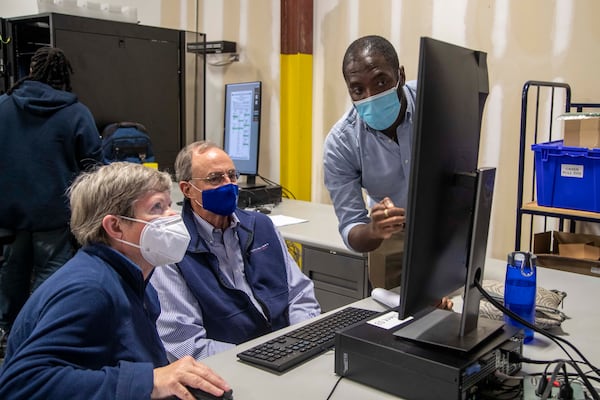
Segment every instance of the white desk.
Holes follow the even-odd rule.
[[[282,333],[282,330],[240,345],[234,349],[203,360],[208,365],[215,370],[231,384],[234,390],[234,398],[242,400],[296,399],[303,400],[326,399],[338,378],[334,373],[334,352],[330,351],[281,375],[274,374],[241,362],[236,357],[237,353]],[[598,337],[600,333],[600,318],[597,310],[600,305],[600,279],[556,270],[538,268],[538,284],[549,289],[559,289],[568,293],[564,303],[564,312],[572,318],[563,322],[564,337],[578,347],[583,354],[595,365],[600,365],[600,349]],[[348,400],[357,399],[393,399],[397,397],[344,378],[337,387],[332,399]],[[548,338],[536,336],[534,343],[524,346],[524,355],[533,359],[567,358]],[[486,265],[485,278],[504,280],[505,261],[492,260]],[[352,304],[359,307],[379,310],[384,308],[369,297]],[[542,370],[543,366],[525,366],[523,370],[531,372]],[[286,330],[296,329],[297,325]]]
[[[537,281],[538,287],[543,287],[547,289],[556,289],[567,292],[567,297],[563,300],[564,311],[569,318],[562,323],[561,327],[564,334],[560,336],[573,344],[596,366],[600,366],[600,279],[595,277],[572,273],[546,268],[537,268]],[[524,346],[524,356],[534,359],[550,360],[554,358],[567,358],[563,351],[559,348],[549,339],[536,333],[533,342]],[[490,260],[486,266],[485,278],[504,281],[506,262],[499,260]],[[539,367],[529,365],[524,369],[528,371],[538,371]],[[575,352],[571,351],[569,347],[563,344],[568,349],[575,359],[579,359]]]
[[[243,363],[237,359],[236,354],[286,331],[282,330],[241,345],[231,350],[203,360],[213,368],[233,386],[236,399],[246,400],[293,399],[309,400],[326,398],[338,378],[334,373],[334,352],[330,351],[280,376]],[[538,267],[538,286],[565,291],[567,295],[564,301],[564,311],[570,318],[562,323],[563,338],[571,342],[596,366],[600,366],[600,311],[600,279],[593,277]],[[284,199],[281,204],[273,208],[272,213],[286,215],[309,220],[305,223],[286,226],[279,228],[286,239],[320,249],[333,256],[346,256],[365,260],[364,255],[351,252],[345,248],[337,230],[337,221],[332,206],[301,201]],[[344,378],[336,389],[332,399],[392,399],[396,397]],[[534,359],[548,360],[568,357],[549,339],[536,333],[533,343],[524,346],[524,356]],[[503,281],[506,265],[505,260],[487,260],[485,278]],[[358,307],[383,311],[382,306],[369,297],[352,304]],[[524,370],[528,372],[541,371],[544,366],[524,365]],[[177,188],[173,192],[173,202],[178,201],[181,197]],[[285,328],[290,331],[301,325]],[[576,352],[570,351],[577,360]]]
[[[289,216],[306,220],[307,222],[297,224],[282,226],[279,229],[287,240],[295,241],[301,243],[329,249],[329,250],[359,257],[363,257],[363,254],[354,252],[346,248],[340,235],[338,229],[338,221],[332,205],[297,200],[283,199],[281,203],[272,208],[271,215],[282,215]]]

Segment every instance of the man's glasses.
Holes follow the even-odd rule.
[[[192,178],[192,180],[202,180],[212,185],[217,185],[222,184],[225,180],[226,175],[231,182],[237,182],[237,180],[240,176],[240,172],[234,169],[223,172],[215,172],[210,174],[206,177],[200,178]]]

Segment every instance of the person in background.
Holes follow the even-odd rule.
[[[151,280],[158,293],[161,305],[161,313],[157,322],[158,330],[171,361],[187,355],[200,359],[233,347],[238,344],[320,314],[320,307],[315,297],[313,283],[301,271],[289,253],[283,239],[268,216],[256,212],[237,209],[238,191],[237,181],[239,174],[228,154],[211,142],[195,142],[181,150],[175,161],[176,178],[184,197],[182,216],[192,240],[182,261],[156,270]]]
[[[32,55],[30,66],[30,74],[13,85],[0,99],[0,148],[2,152],[0,159],[0,185],[3,194],[0,203],[0,229],[10,231],[13,236],[12,242],[3,246],[3,260],[0,265],[0,339],[8,333],[16,316],[32,291],[67,261],[76,251],[69,227],[69,207],[65,192],[69,185],[80,172],[102,161],[101,140],[91,113],[71,91],[71,65],[61,49],[43,46]]]
[[[358,252],[372,252],[377,250],[385,240],[396,240],[395,248],[402,249],[411,160],[411,148],[416,95],[416,81],[406,82],[404,67],[399,64],[397,53],[391,43],[382,37],[373,35],[359,38],[349,45],[345,53],[342,64],[342,71],[353,105],[333,127],[326,137],[324,148],[324,181],[332,200],[339,223],[339,231],[347,247]],[[385,271],[387,281],[388,274],[395,274],[389,283],[373,276],[381,273],[372,270],[370,261],[370,280],[374,287],[394,286],[399,284],[399,271]],[[363,196],[363,189],[367,195],[367,205]]]
[[[72,259],[45,281],[30,297],[16,319],[9,337],[6,358],[0,373],[0,399],[157,399],[172,396],[190,400],[195,399],[186,387],[194,387],[218,396],[230,389],[226,382],[207,367],[188,356],[169,364],[154,323],[160,310],[156,293],[148,281],[156,266],[180,261],[185,253],[190,237],[178,213],[171,208],[171,179],[169,174],[134,163],[116,162],[79,175],[69,190],[71,210],[71,228],[81,248]]]

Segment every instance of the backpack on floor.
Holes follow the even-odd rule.
[[[142,124],[133,122],[119,122],[107,125],[102,132],[102,146],[104,159],[106,163],[118,161],[124,161],[136,163],[154,162],[155,158],[153,153],[151,140],[146,129]]]

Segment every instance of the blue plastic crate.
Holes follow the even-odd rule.
[[[563,146],[563,140],[533,144],[532,149],[535,153],[536,183],[538,205],[543,206],[600,212],[600,149],[593,149]]]

